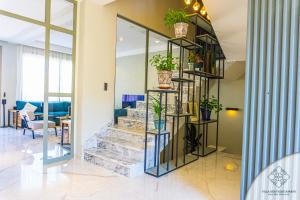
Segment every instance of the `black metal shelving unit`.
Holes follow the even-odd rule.
[[[224,74],[225,56],[215,34],[210,22],[199,14],[189,15],[190,20],[190,24],[195,26],[195,35],[193,39],[183,38],[176,38],[168,40],[168,53],[173,54],[173,48],[176,46],[179,50],[178,77],[172,79],[175,88],[171,90],[147,90],[146,123],[145,156],[144,169],[145,173],[157,177],[159,177],[199,159],[199,157],[205,156],[216,151],[218,147],[219,112],[215,118],[207,121],[202,120],[200,107],[201,97],[210,98],[210,90],[211,82],[214,81],[217,85],[217,98],[219,104],[220,86],[220,80],[224,78]],[[159,126],[158,130],[151,130],[148,125],[149,105],[149,97],[153,93],[159,96],[160,105],[165,107],[164,113],[161,113],[159,117]],[[198,66],[194,64],[193,69],[185,69],[185,63],[187,52],[192,52],[201,56]],[[209,129],[212,124],[216,125],[215,144],[212,146],[208,144],[210,134]],[[168,104],[170,93],[176,98],[174,110],[170,111]],[[148,141],[151,136],[154,140],[154,146],[149,146]],[[148,148],[152,148],[153,154],[147,154]],[[161,130],[160,124],[164,119],[164,128]],[[187,85],[187,92],[184,94],[184,89]],[[187,102],[183,102],[185,96]],[[180,146],[179,141],[183,141]]]

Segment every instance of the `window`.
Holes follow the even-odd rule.
[[[25,101],[44,101],[44,75],[45,71],[44,60],[44,50],[36,48],[30,47],[22,47],[21,70],[21,95],[21,99]],[[66,53],[54,52],[53,51],[50,53],[49,68],[49,92],[58,93],[72,93],[72,56]],[[64,100],[63,98],[56,98],[52,101],[59,101]]]

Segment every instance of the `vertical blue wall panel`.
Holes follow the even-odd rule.
[[[300,4],[299,0],[267,0],[263,1],[257,0],[248,0],[248,23],[247,46],[246,78],[245,95],[245,106],[244,127],[243,150],[242,177],[241,188],[241,199],[244,200],[247,192],[255,178],[267,167],[274,162],[288,155],[295,153],[300,152],[300,40],[299,36],[300,28]]]

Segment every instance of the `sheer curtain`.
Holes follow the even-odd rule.
[[[21,99],[25,101],[43,101],[44,99],[44,69],[45,67],[44,50],[36,48],[24,46],[22,47],[21,64],[21,69],[19,73],[21,73],[20,87]]]
[[[44,54],[44,50],[32,47],[22,46],[20,49],[21,61],[18,62],[20,66],[18,71],[19,75],[19,85],[19,93],[22,100],[27,101],[44,101],[44,75],[45,71]],[[54,52],[50,52],[49,67],[49,92],[54,93],[71,93],[72,87],[72,56],[66,53]],[[52,101],[56,101],[67,100],[62,98],[56,98]]]

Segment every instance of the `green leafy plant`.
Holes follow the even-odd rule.
[[[164,21],[166,26],[171,27],[175,24],[178,23],[187,23],[188,21],[188,17],[186,13],[184,12],[186,11],[180,10],[175,10],[169,9],[165,16]]]
[[[151,65],[153,65],[159,71],[163,71],[163,70],[167,71],[171,71],[176,69],[176,64],[175,62],[176,58],[173,58],[171,54],[167,54],[167,56],[163,56],[160,54],[156,54],[158,55],[154,55],[150,60]]]
[[[195,54],[193,52],[189,52],[188,59],[189,63],[194,63],[195,61]]]
[[[206,109],[211,112],[214,111],[215,113],[220,112],[223,108],[222,104],[218,104],[218,101],[216,97],[214,96],[213,96],[209,98],[205,98],[205,97],[204,95],[201,99],[201,103],[200,105],[201,109],[206,110]]]
[[[150,96],[151,100],[151,105],[153,109],[154,113],[154,117],[155,119],[159,119],[159,115],[161,115],[161,114],[165,109],[165,107],[163,106],[161,106],[160,101],[156,98],[152,96]]]

